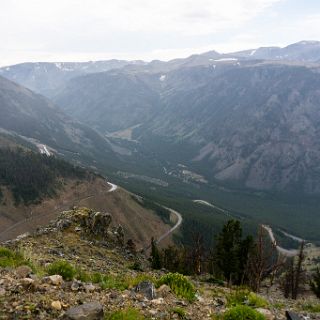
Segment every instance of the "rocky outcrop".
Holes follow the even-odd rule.
[[[90,209],[84,208],[75,208],[72,210],[63,212],[59,217],[58,221],[56,222],[56,226],[59,230],[63,230],[74,226],[76,231],[85,233],[88,236],[94,237],[101,240],[106,240],[110,239],[110,232],[109,228],[112,222],[112,218],[110,214],[105,212],[96,212]]]

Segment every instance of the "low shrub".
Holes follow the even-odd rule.
[[[102,275],[101,281],[99,283],[102,289],[116,289],[122,291],[128,289],[129,285],[129,282],[125,277],[117,275],[116,276],[110,275]]]
[[[250,292],[248,296],[248,305],[254,307],[258,308],[262,308],[267,307],[269,303],[268,304],[267,300],[260,296],[252,292]]]
[[[10,267],[14,268],[19,266],[22,265],[29,265],[29,262],[25,260],[22,254],[18,252],[10,250],[10,249],[4,247],[0,247],[0,267]]]
[[[246,289],[238,289],[233,292],[227,296],[227,305],[229,306],[246,305],[254,307],[265,307],[269,304],[268,303],[264,298]]]
[[[137,286],[140,282],[145,281],[149,281],[156,284],[157,283],[157,279],[155,277],[148,274],[145,274],[141,273],[143,274],[139,274],[135,277],[131,277],[133,278],[128,279],[129,283],[129,287],[133,287]]]
[[[51,275],[57,274],[62,276],[64,280],[70,281],[71,280],[74,278],[77,272],[75,268],[67,261],[63,260],[58,260],[49,265],[49,266],[47,269],[48,274]]]
[[[240,305],[238,305],[226,311],[223,316],[223,320],[266,320],[265,316],[260,313],[252,308],[248,306]]]
[[[131,308],[130,308],[126,310],[118,311],[114,312],[105,316],[105,320],[145,320],[145,318],[138,310]]]
[[[92,275],[89,273],[80,268],[76,268],[76,273],[75,277],[76,279],[81,281],[84,282],[93,282],[92,279]]]
[[[195,299],[195,289],[193,284],[184,276],[178,273],[169,273],[159,278],[161,279],[157,282],[157,286],[162,286],[160,285],[164,284],[168,285],[175,294],[180,297],[188,300],[191,301]]]

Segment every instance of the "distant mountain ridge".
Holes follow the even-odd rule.
[[[55,102],[60,105],[71,115],[82,121],[87,121],[103,134],[113,131],[125,130],[132,127],[132,139],[139,142],[145,153],[154,153],[156,158],[175,163],[184,163],[197,171],[210,181],[257,190],[284,192],[300,192],[308,194],[320,194],[319,166],[317,160],[320,156],[320,110],[318,106],[320,82],[319,67],[314,67],[283,62],[267,62],[256,60],[232,60],[223,58],[212,61],[210,65],[185,67],[161,73],[133,72],[122,70],[76,78],[55,98]],[[182,148],[180,154],[171,155],[174,148]],[[111,114],[110,122],[103,117]],[[130,86],[128,81],[133,81],[136,86]],[[189,152],[182,152],[183,147]],[[162,146],[160,153],[158,143]],[[108,86],[117,83],[114,87]]]
[[[317,160],[320,156],[319,108],[320,68],[316,63],[320,58],[320,41],[303,41],[283,48],[271,47],[224,54],[213,51],[167,62],[153,61],[149,63],[107,62],[90,66],[73,64],[77,70],[70,79],[64,78],[59,87],[50,93],[52,100],[72,117],[99,131],[102,139],[115,132],[127,131],[135,142],[120,143],[121,147],[125,147],[125,158],[134,165],[140,155],[152,154],[156,158],[176,164],[184,163],[203,175],[208,181],[257,190],[269,191],[300,192],[311,194],[320,194],[320,180]],[[48,64],[63,74],[74,71],[66,71],[70,66],[66,64]],[[18,70],[22,66],[7,70],[7,75],[19,82]],[[36,84],[41,76],[31,72],[28,79],[34,77]],[[94,73],[83,71],[83,67],[99,72]],[[112,146],[119,142],[113,139]],[[132,161],[132,155],[138,158]],[[38,91],[46,90],[38,87]],[[179,148],[180,152],[172,152]]]
[[[88,165],[93,164],[93,162],[101,161],[107,163],[114,162],[116,157],[108,140],[90,128],[71,118],[47,99],[0,76],[0,130],[17,135],[35,144],[39,143],[46,144],[56,152],[74,160],[79,163],[84,159]]]
[[[289,45],[283,48],[277,47],[261,47],[256,49],[250,50],[241,51],[232,53],[234,55],[239,57],[263,59],[266,60],[279,60],[286,61],[309,62],[314,62],[318,63],[319,59],[320,49],[320,41],[300,41],[300,42]]]
[[[0,75],[20,84],[28,88],[33,91],[40,93],[49,97],[63,84],[70,79],[77,76],[87,74],[99,72],[104,72],[113,69],[123,68],[125,66],[129,64],[139,65],[145,63],[142,61],[132,61],[118,60],[112,59],[114,60],[83,62],[59,62],[51,63],[47,62],[31,63],[24,63],[0,68]]]
[[[205,53],[192,55],[186,58],[174,59],[167,62],[158,60],[147,62],[140,60],[135,60],[131,61],[114,59],[102,61],[76,62],[49,62],[23,63],[0,68],[0,75],[20,84],[36,92],[51,98],[56,95],[58,90],[65,86],[70,79],[80,76],[93,73],[104,72],[115,69],[124,69],[133,72],[150,72],[148,73],[166,72],[185,67],[189,67],[203,65],[210,65],[213,61],[222,59],[257,60],[267,60],[290,61],[309,63],[320,63],[320,41],[301,41],[283,48],[277,47],[265,47],[223,54],[213,50]]]

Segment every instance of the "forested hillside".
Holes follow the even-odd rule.
[[[7,187],[12,193],[16,203],[22,202],[26,204],[32,203],[38,201],[44,197],[49,196],[53,196],[56,192],[58,188],[62,186],[63,178],[70,178],[81,179],[85,178],[88,173],[83,169],[74,166],[62,160],[56,158],[34,153],[30,151],[25,151],[21,149],[13,150],[7,148],[5,149],[0,149],[0,187]]]

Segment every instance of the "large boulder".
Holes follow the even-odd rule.
[[[89,302],[91,303],[87,303],[77,306],[73,307],[67,310],[63,318],[63,319],[68,320],[102,320],[104,317],[103,306],[98,302]]]

